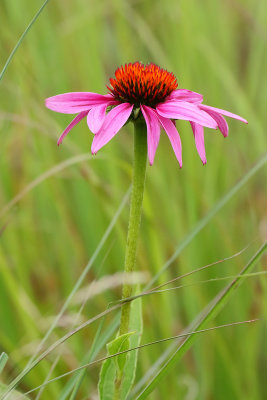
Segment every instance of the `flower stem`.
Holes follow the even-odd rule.
[[[132,273],[135,269],[137,244],[139,231],[141,220],[141,215],[146,173],[147,157],[147,141],[146,126],[144,121],[134,123],[135,128],[134,131],[134,150],[133,173],[133,184],[131,198],[129,222],[125,258],[125,262],[124,273]],[[120,335],[127,333],[129,329],[131,302],[123,304],[121,312]],[[128,283],[124,283],[122,293],[122,300],[133,295],[133,286]]]

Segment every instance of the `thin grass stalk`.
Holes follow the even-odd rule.
[[[238,287],[242,281],[242,276],[248,272],[251,271],[256,262],[258,261],[267,249],[267,242],[265,242],[242,270],[237,278],[232,281],[226,288],[222,290],[214,300],[206,314],[201,318],[200,322],[196,326],[195,330],[202,330],[206,323],[216,316],[221,310],[234,290],[238,288]],[[139,400],[143,400],[147,398],[150,394],[157,386],[160,382],[176,364],[182,357],[192,345],[195,339],[195,335],[190,335],[178,348],[153,378],[151,381],[142,392],[136,399]]]

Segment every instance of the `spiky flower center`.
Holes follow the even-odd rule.
[[[130,63],[120,67],[115,71],[115,78],[110,79],[110,87],[107,86],[108,90],[113,94],[116,100],[123,102],[128,102],[138,107],[142,104],[153,107],[159,103],[164,101],[166,97],[170,95],[178,86],[177,80],[173,73],[167,71],[152,63],[145,65],[139,62]]]

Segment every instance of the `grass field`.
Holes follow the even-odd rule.
[[[230,133],[226,140],[218,131],[205,129],[207,164],[204,168],[197,153],[189,124],[183,120],[177,123],[183,146],[183,169],[179,168],[166,134],[162,134],[154,165],[148,168],[137,264],[143,279],[142,287],[153,280],[153,287],[206,265],[231,256],[246,248],[242,253],[224,262],[191,275],[171,286],[185,285],[179,289],[143,297],[143,344],[177,335],[183,331],[218,293],[232,280],[255,254],[267,237],[267,145],[267,48],[267,2],[263,0],[179,0],[153,1],[130,0],[50,0],[28,32],[2,77],[0,97],[0,180],[0,349],[10,357],[1,374],[0,381],[7,385],[15,379],[39,350],[39,346],[57,315],[59,320],[43,345],[44,350],[82,323],[106,310],[110,303],[120,299],[129,206],[126,194],[131,184],[133,143],[132,126],[128,124],[95,158],[89,153],[93,135],[84,121],[75,127],[59,148],[56,144],[57,138],[70,121],[72,116],[54,113],[44,107],[44,99],[62,92],[79,91],[106,93],[106,85],[118,65],[134,61],[153,62],[173,72],[177,77],[180,87],[203,93],[206,104],[232,111],[248,119],[249,125],[228,118]],[[247,277],[218,314],[208,322],[205,328],[258,318],[257,322],[198,334],[192,346],[148,396],[152,399],[219,400],[232,399],[261,400],[267,398],[266,372],[267,368],[266,318],[267,310],[266,252],[252,271],[262,273]],[[114,337],[118,326],[118,309],[80,331],[52,352],[19,382],[17,390],[24,393],[49,380],[106,355],[105,344]],[[1,69],[25,29],[44,2],[40,0],[2,0],[0,4]],[[30,399],[96,399],[100,362],[87,369],[84,375],[68,375],[30,394]],[[157,373],[159,360],[175,352],[177,340],[152,345],[140,350],[136,378],[130,398],[134,399]],[[60,316],[59,313],[70,293],[74,294]],[[79,288],[74,285],[88,266]]]

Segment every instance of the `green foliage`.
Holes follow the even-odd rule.
[[[86,355],[82,361],[82,366],[94,360],[94,358],[101,348],[105,346],[105,345],[118,327],[119,323],[119,319],[120,315],[118,314],[116,318],[114,318],[113,323],[108,326],[103,333],[103,329],[102,331],[103,325],[103,319],[101,323],[100,323],[93,342],[88,355]],[[73,376],[69,381],[67,385],[63,388],[62,392],[57,400],[66,400],[71,392],[70,400],[75,399],[82,382],[86,375],[86,370],[81,370]]]
[[[199,316],[199,321],[198,321],[194,330],[202,330],[205,324],[217,315],[223,308],[228,301],[230,297],[233,293],[239,286],[242,281],[242,277],[244,277],[254,266],[258,260],[262,257],[264,253],[267,249],[267,241],[258,251],[241,271],[238,278],[236,278],[221,291],[210,304],[210,307]],[[194,342],[197,337],[195,334],[190,334],[186,339],[177,349],[169,359],[155,374],[154,378],[149,383],[141,394],[136,398],[139,400],[145,400],[149,395],[159,384],[162,379],[166,376],[168,372],[174,368],[176,364],[180,361],[183,356],[190,348]]]
[[[203,168],[198,157],[190,128],[186,122],[178,122],[183,148],[183,169],[179,169],[166,135],[162,134],[153,167],[148,169],[137,264],[139,270],[149,272],[148,285],[157,285],[209,263],[230,256],[251,242],[250,247],[238,257],[188,277],[181,284],[194,283],[184,289],[143,297],[144,328],[142,344],[190,330],[190,325],[224,286],[224,281],[198,282],[220,277],[236,275],[254,253],[266,236],[266,213],[267,83],[265,77],[267,66],[266,37],[267,1],[242,1],[185,0],[177,1],[65,0],[48,3],[23,39],[1,80],[0,109],[0,322],[0,348],[10,356],[0,376],[3,382],[12,382],[32,359],[44,338],[43,351],[77,325],[106,310],[109,303],[121,298],[120,280],[115,273],[122,271],[128,216],[127,205],[116,217],[107,235],[105,234],[131,182],[132,132],[130,123],[92,160],[89,153],[92,136],[85,121],[73,129],[59,149],[56,145],[57,138],[70,121],[72,116],[54,113],[44,108],[44,98],[63,92],[85,90],[105,93],[108,80],[118,65],[137,60],[156,63],[173,71],[178,78],[179,86],[203,93],[205,103],[238,113],[249,121],[248,127],[229,118],[229,137],[225,140],[218,131],[204,130],[208,164]],[[266,398],[266,325],[260,322],[253,325],[202,334],[184,357],[150,395],[152,400],[175,398],[258,400]],[[105,346],[117,329],[118,318],[111,313],[105,317],[100,337],[95,323],[74,335],[23,378],[18,389],[21,393],[33,389],[47,380],[105,355]],[[248,278],[214,319],[212,325],[266,316],[266,274]],[[22,34],[45,1],[1,0],[0,5],[1,71]],[[84,372],[47,384],[40,395],[41,399],[58,399],[64,394],[78,400],[92,397],[97,393],[98,369],[96,364]],[[158,344],[139,351],[133,398],[154,378],[162,365],[179,347],[175,344]],[[83,307],[80,288],[90,295]],[[139,337],[136,333],[129,338],[132,348]],[[74,286],[88,266],[80,287]],[[265,260],[264,256],[257,269],[263,271]]]
[[[142,299],[140,298],[132,302],[131,308],[130,329],[135,331],[137,333],[129,337],[130,344],[129,348],[134,348],[140,345],[143,330],[142,315]],[[136,373],[138,354],[138,350],[135,350],[128,353],[125,368],[126,373],[124,374],[123,379],[121,391],[121,400],[126,399],[131,389],[135,379]]]
[[[125,352],[127,350],[139,346],[141,340],[142,328],[142,315],[141,298],[133,301],[131,308],[130,326],[131,332],[119,336],[107,345],[108,355],[111,355],[122,352],[124,353],[115,357],[106,359],[103,363],[100,374],[99,385],[98,384],[100,399],[105,400],[113,399],[114,393],[118,392],[116,396],[117,400],[125,400],[127,397],[130,391],[134,381],[136,373],[138,350],[136,350],[129,352]],[[120,390],[117,389],[118,381],[121,381]]]
[[[114,394],[117,380],[117,375],[120,380],[123,373],[123,369],[125,365],[127,357],[127,353],[125,353],[120,355],[113,358],[109,358],[103,362],[100,374],[99,385],[99,394],[101,400],[109,400],[113,399]],[[107,344],[108,356],[121,352],[123,352],[129,349],[129,337],[136,332],[130,332],[117,337],[111,342]],[[127,369],[125,367],[125,373],[127,373]]]

